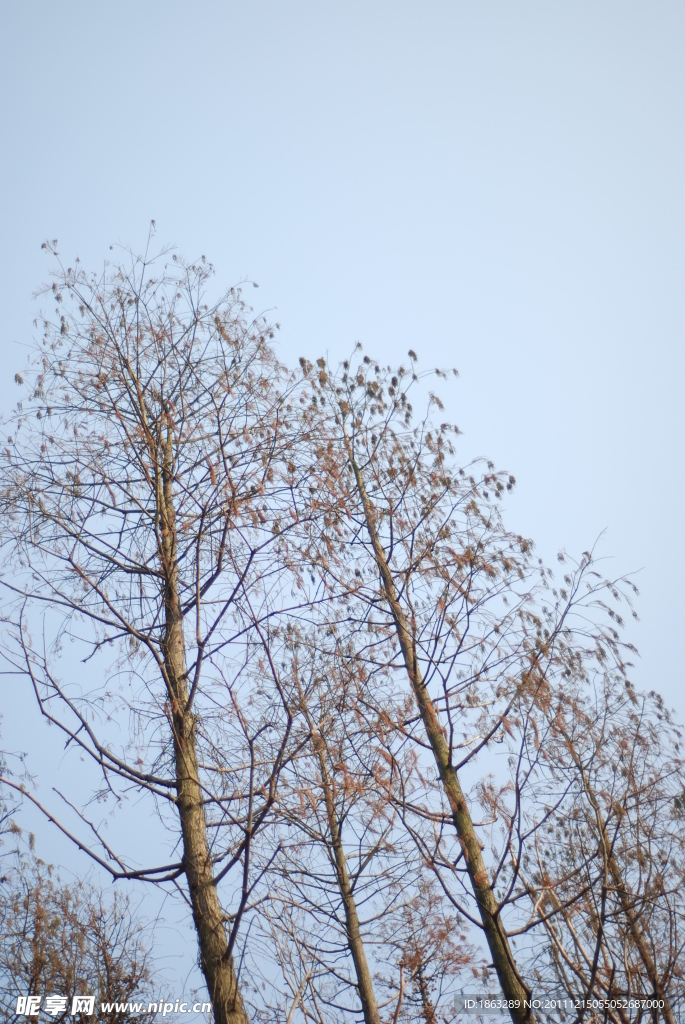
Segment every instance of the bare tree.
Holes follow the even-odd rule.
[[[524,979],[525,951],[514,953],[509,933],[520,932],[522,893],[507,851],[534,842],[536,828],[526,828],[519,795],[530,792],[533,766],[524,767],[523,752],[532,748],[536,720],[543,715],[550,691],[563,684],[569,667],[581,681],[600,649],[621,675],[624,643],[605,619],[605,608],[625,597],[620,587],[602,580],[593,589],[593,601],[578,609],[578,586],[556,591],[550,571],[532,557],[530,543],[506,530],[501,520],[501,498],[514,479],[481,462],[465,469],[456,462],[453,441],[457,428],[431,423],[431,411],[442,408],[437,397],[427,395],[427,413],[415,422],[409,392],[422,386],[411,351],[409,368],[383,368],[361,354],[333,371],[322,358],[314,365],[302,360],[303,378],[309,390],[308,416],[319,424],[316,469],[319,491],[328,494],[328,515],[336,527],[321,535],[313,518],[305,556],[315,563],[357,627],[358,659],[381,664],[407,681],[414,711],[408,715],[398,700],[389,750],[410,742],[420,752],[412,778],[405,778],[403,819],[460,914],[482,928],[496,973],[514,1020],[530,1019],[530,985]],[[517,795],[498,845],[487,821],[496,789]],[[498,751],[519,750],[518,759],[491,758]]]
[[[18,993],[58,994],[63,998],[65,1009],[52,1015],[56,1022],[69,1021],[72,997],[87,992],[96,995],[96,1019],[104,1024],[128,1024],[133,1021],[153,1021],[155,1013],[131,1013],[126,1004],[135,999],[146,1007],[157,998],[156,993],[151,929],[138,917],[130,898],[117,891],[108,893],[84,881],[62,882],[54,870],[36,857],[31,843],[29,849],[23,849],[6,872],[0,885],[0,1006],[7,1021],[14,1020]],[[111,1004],[111,1009],[102,1009],[103,1004]]]
[[[28,392],[9,426],[2,460],[3,576],[7,625],[5,655],[14,671],[30,678],[42,714],[65,733],[70,748],[89,758],[100,773],[100,798],[116,800],[131,787],[149,796],[178,840],[179,854],[151,867],[137,868],[109,845],[95,823],[80,816],[93,843],[69,830],[53,808],[41,807],[114,877],[181,884],[192,910],[205,975],[217,1024],[238,1024],[246,1019],[232,954],[253,892],[251,849],[273,806],[277,776],[288,745],[290,713],[278,696],[260,689],[261,670],[255,662],[251,621],[274,614],[291,589],[280,570],[278,540],[288,527],[292,488],[284,469],[289,441],[287,383],[267,344],[273,332],[262,318],[254,320],[235,289],[209,304],[205,298],[211,266],[130,256],[128,265],[107,266],[99,278],[61,264],[55,252],[57,267],[51,291],[56,314],[42,318],[43,337],[28,370]],[[217,888],[233,880],[225,909]]]
[[[366,1024],[381,1024],[372,973],[380,939],[377,927],[394,899],[391,889],[392,876],[412,869],[395,845],[394,812],[386,797],[387,767],[373,744],[367,716],[360,714],[357,693],[364,672],[334,635],[328,635],[328,644],[313,631],[291,627],[286,630],[274,670],[294,712],[293,735],[297,749],[280,775],[277,807],[281,854],[264,874],[263,885],[268,892],[268,904],[264,903],[261,932],[268,934],[272,952],[264,957],[276,958],[288,989],[304,1004],[310,995],[328,1019],[363,1019]],[[276,641],[268,644],[275,655]],[[300,992],[301,978],[308,978]]]
[[[408,392],[416,373],[383,369],[366,357],[333,373],[321,359],[315,367],[303,361],[304,375],[312,391],[312,415],[321,421],[317,468],[322,487],[335,496],[339,541],[334,559],[327,539],[317,555],[335,587],[353,596],[368,630],[368,651],[385,649],[384,657],[403,666],[415,704],[421,739],[430,750],[461,849],[461,857],[503,993],[511,1002],[513,1020],[530,1020],[531,1014],[523,1005],[530,994],[513,955],[454,756],[456,739],[476,712],[496,703],[500,712],[480,721],[479,740],[469,736],[466,762],[500,730],[507,702],[521,690],[521,651],[525,638],[529,544],[502,529],[495,500],[510,482],[487,469],[483,477],[465,477],[450,461],[452,428],[445,425],[434,430],[426,420],[413,427]]]
[[[363,720],[350,729],[348,690],[354,682],[344,661],[340,657],[306,665],[306,649],[295,653],[292,668],[300,712],[309,737],[310,757],[300,756],[294,766],[297,772],[295,787],[302,808],[311,808],[312,813],[290,818],[325,855],[333,870],[344,917],[344,937],[354,964],[357,990],[366,1024],[381,1024],[371,974],[364,946],[357,902],[360,891],[364,905],[369,903],[369,893],[364,891],[368,869],[383,846],[392,825],[386,818],[386,807],[373,800],[374,771],[369,759]],[[313,910],[320,910],[321,899],[310,899],[306,885],[302,893]],[[353,831],[352,856],[344,834],[346,829]],[[291,878],[301,876],[295,861],[289,872]],[[360,761],[354,748],[361,745],[364,755]],[[329,882],[327,895],[330,902],[331,887]]]
[[[548,793],[565,793],[525,854],[521,872],[535,907],[535,916],[544,922],[550,944],[545,970],[562,986],[607,999],[652,999],[664,1005],[659,1015],[670,1024],[682,1015],[685,997],[682,966],[685,937],[685,836],[678,804],[685,776],[679,734],[657,694],[643,696],[605,675],[594,681],[594,692],[579,693],[572,686],[551,698],[544,775]],[[611,1019],[640,1019],[644,1014],[639,1005],[622,1016],[614,1011]]]

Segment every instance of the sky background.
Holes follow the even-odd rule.
[[[535,539],[542,556],[550,560],[560,546],[577,555],[598,540],[610,574],[638,571],[640,621],[630,632],[642,655],[633,675],[640,687],[659,690],[685,719],[681,650],[683,633],[683,360],[685,241],[685,6],[680,2],[423,2],[212,2],[22,3],[5,0],[0,9],[0,310],[0,404],[6,410],[17,398],[12,375],[23,367],[36,309],[32,294],[49,270],[40,242],[57,237],[63,257],[97,269],[115,242],[142,249],[153,217],[159,243],[173,242],[190,259],[206,253],[224,286],[249,277],[261,287],[247,296],[281,322],[280,355],[286,362],[327,353],[333,361],[346,356],[358,339],[375,358],[397,362],[413,347],[423,366],[457,366],[461,378],[441,390],[450,418],[461,426],[463,459],[484,454],[518,478],[507,512],[509,526]],[[56,751],[13,683],[3,697],[5,747],[42,747],[30,762],[41,782]],[[42,829],[43,855],[74,864],[74,854]]]

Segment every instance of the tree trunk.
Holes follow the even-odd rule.
[[[398,599],[392,575],[375,524],[374,510],[365,487],[361,471],[354,458],[349,439],[345,434],[346,448],[362,503],[367,528],[372,544],[375,560],[382,579],[383,594],[390,608],[403,659],[410,683],[450,808],[452,817],[465,857],[466,865],[494,966],[505,998],[520,1003],[510,1009],[512,1021],[532,1024],[534,1018],[531,1010],[524,1007],[524,1000],[530,999],[530,993],[519,975],[499,913],[499,908],[484,862],[481,849],[456,770],[451,762],[449,747],[442,732],[436,710],[422,677],[404,612]]]
[[[186,875],[200,951],[200,962],[212,1004],[215,1024],[250,1024],[240,993],[232,956],[228,956],[228,945],[212,867],[198,766],[193,713],[186,711],[188,694],[182,612],[179,595],[177,561],[177,535],[173,491],[172,437],[169,427],[164,448],[164,461],[159,498],[162,562],[165,579],[165,622],[164,661],[171,698],[169,716],[173,729],[178,808],[182,830],[184,871]]]

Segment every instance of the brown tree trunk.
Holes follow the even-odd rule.
[[[240,994],[232,956],[228,956],[228,945],[212,867],[198,766],[193,713],[186,710],[188,694],[182,614],[178,586],[177,557],[177,535],[173,494],[172,439],[170,428],[166,439],[160,493],[158,497],[163,570],[165,577],[165,624],[164,661],[171,698],[169,715],[173,730],[177,791],[177,804],[182,829],[183,859],[200,951],[200,961],[212,1004],[215,1024],[248,1024],[249,1020]]]
[[[451,811],[452,818],[464,853],[466,865],[493,963],[505,998],[520,1003],[510,1009],[512,1021],[532,1024],[534,1018],[531,1010],[524,1007],[524,1000],[530,999],[530,993],[519,975],[499,913],[499,907],[485,865],[468,806],[461,787],[457,772],[451,762],[449,748],[442,731],[436,710],[422,677],[404,612],[398,599],[392,575],[376,528],[374,510],[365,487],[361,471],[354,458],[349,439],[345,436],[346,448],[362,503],[367,528],[372,544],[376,563],[381,576],[384,596],[390,608],[408,677]]]

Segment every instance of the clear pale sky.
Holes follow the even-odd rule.
[[[259,2],[4,2],[0,7],[1,155],[0,400],[6,409],[17,397],[11,381],[32,335],[32,292],[47,274],[42,239],[58,237],[64,258],[97,267],[114,241],[142,248],[151,217],[157,221],[159,242],[173,242],[190,258],[206,254],[227,286],[247,276],[261,286],[248,296],[282,323],[281,354],[286,361],[324,353],[343,358],[357,340],[380,359],[397,360],[414,347],[423,366],[456,365],[461,379],[443,393],[451,416],[462,429],[464,458],[483,453],[516,475],[519,487],[509,505],[509,525],[534,538],[547,559],[561,546],[580,554],[606,529],[600,544],[609,574],[638,569],[640,622],[630,634],[642,653],[634,675],[639,686],[660,691],[685,719],[681,650],[683,634],[683,361],[685,241],[685,4],[618,0],[558,2]],[[5,700],[5,746],[12,717],[12,694]]]

